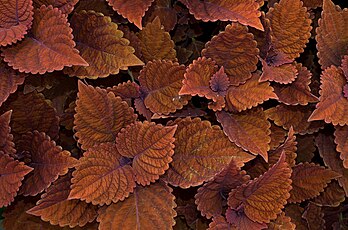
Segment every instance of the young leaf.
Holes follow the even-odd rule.
[[[174,153],[174,147],[173,142],[175,141],[174,134],[176,130],[177,126],[163,126],[158,124],[146,122],[137,122],[121,130],[116,139],[116,146],[119,153],[124,157],[133,158],[132,167],[134,169],[136,181],[143,186],[148,185],[158,179],[161,174],[162,176],[169,167],[169,164],[172,160],[172,156]]]
[[[80,78],[88,78],[93,79],[106,77],[112,74],[118,74],[121,69],[126,69],[130,66],[136,66],[145,64],[133,54],[135,51],[133,47],[129,46],[129,41],[123,37],[123,32],[119,30],[117,24],[112,22],[110,17],[104,16],[103,14],[92,11],[81,11],[73,14],[70,22],[73,30],[74,39],[77,43],[76,47],[80,52],[81,57],[85,59],[88,62],[89,66],[74,66],[70,68],[65,68],[64,72],[72,76],[76,76]]]
[[[69,195],[69,199],[80,199],[85,201],[88,203],[92,202],[93,205],[102,205],[106,204],[108,205],[112,202],[117,202],[126,198],[134,189],[136,185],[135,182],[135,174],[133,168],[128,164],[129,160],[123,158],[117,149],[114,143],[109,142],[107,143],[102,143],[90,148],[85,152],[83,157],[79,159],[79,163],[77,164],[76,169],[73,173],[71,191]]]
[[[33,3],[36,8],[40,8],[42,4],[47,6],[51,5],[55,8],[57,8],[61,10],[63,14],[69,14],[74,10],[74,6],[80,1],[78,0],[40,0],[33,0]]]
[[[79,89],[76,111],[74,122],[76,132],[75,135],[77,137],[82,149],[85,150],[97,144],[107,142],[114,142],[117,134],[122,128],[134,122],[137,117],[134,113],[133,109],[129,107],[127,103],[120,98],[115,96],[112,92],[107,93],[107,91],[99,88],[94,88],[79,81],[78,85]]]
[[[130,230],[137,229],[170,230],[175,223],[174,218],[177,215],[173,208],[177,206],[174,201],[175,197],[172,194],[172,189],[164,183],[160,181],[150,186],[143,187],[141,186],[136,187],[134,194],[131,194],[129,198],[121,202],[114,203],[107,207],[99,210],[99,215],[96,221],[100,222],[99,227],[100,230],[114,230],[116,225],[118,229]]]
[[[11,157],[0,151],[0,188],[1,186],[0,195],[0,207],[7,206],[12,202],[13,202],[18,190],[22,183],[20,182],[25,178],[23,177],[34,169],[28,166],[27,166],[22,162],[15,160]]]
[[[61,175],[65,175],[68,171],[68,169],[74,167],[78,163],[76,159],[70,156],[70,152],[64,150],[64,152],[60,146],[57,146],[55,142],[51,140],[49,136],[42,132],[35,131],[22,135],[21,139],[19,140],[17,149],[19,154],[24,155],[24,159],[29,162],[28,165],[35,169],[26,178],[19,193],[25,196],[34,196],[43,191],[50,186],[52,182],[56,180]]]
[[[23,39],[25,34],[27,34],[27,30],[31,27],[33,18],[33,11],[32,0],[5,0],[0,2],[0,46],[5,46],[10,45],[18,41]]]
[[[37,216],[40,216],[42,220],[48,221],[53,225],[58,225],[61,227],[68,226],[72,228],[76,226],[84,226],[88,223],[93,221],[97,216],[97,207],[86,203],[79,200],[67,200],[70,192],[71,179],[71,175],[72,174],[68,173],[53,183],[41,197],[34,207],[26,211],[26,213]]]
[[[166,179],[170,184],[184,188],[201,185],[205,181],[212,179],[217,174],[233,159],[238,167],[243,166],[245,162],[247,162],[254,158],[254,157],[236,146],[235,144],[231,143],[218,126],[213,126],[207,121],[202,121],[198,118],[192,119],[188,117],[184,119],[178,119],[173,122],[169,122],[168,125],[178,125],[175,135],[174,149],[175,153],[169,169],[166,173]]]
[[[269,223],[271,220],[276,219],[278,214],[280,214],[290,195],[289,191],[291,190],[291,170],[285,160],[286,158],[285,153],[282,153],[277,163],[272,166],[268,171],[259,177],[247,183],[234,189],[229,193],[228,204],[230,208],[236,211],[244,211],[247,217],[256,222],[261,223]],[[267,205],[263,204],[267,201]]]
[[[50,6],[47,7],[43,5],[38,9],[35,10],[33,24],[30,36],[27,36],[22,42],[3,50],[2,55],[4,57],[4,61],[8,62],[8,65],[21,72],[36,74],[42,74],[56,70],[62,70],[66,66],[79,65],[88,66],[88,63],[78,54],[78,50],[75,49],[75,43],[72,39],[73,37],[66,16],[59,10]]]
[[[237,23],[233,23],[226,26],[225,30],[212,38],[210,42],[206,43],[205,47],[202,51],[202,55],[208,58],[212,58],[219,66],[223,66],[225,71],[230,78],[230,83],[237,86],[252,77],[251,72],[255,71],[257,67],[256,65],[258,61],[257,55],[259,54],[259,50],[257,48],[257,43],[254,39],[254,36],[250,33],[248,33],[248,28]]]
[[[13,157],[16,152],[15,146],[13,142],[13,136],[14,135],[10,134],[11,130],[10,123],[12,111],[8,111],[1,115],[0,116],[0,152],[2,152],[2,153]]]

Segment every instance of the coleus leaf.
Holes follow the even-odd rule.
[[[310,201],[313,203],[319,206],[336,207],[338,207],[345,199],[345,192],[343,188],[341,187],[337,181],[332,181],[332,182],[328,184],[328,185],[321,194],[314,199],[314,201]]]
[[[85,150],[97,144],[107,142],[114,142],[117,134],[122,128],[134,122],[137,117],[134,113],[133,109],[129,107],[127,103],[120,98],[115,96],[112,92],[107,93],[107,91],[97,87],[97,88],[87,85],[79,81],[78,85],[79,91],[78,95],[76,111],[74,122],[76,132],[75,135],[77,137],[82,149]]]
[[[127,18],[130,22],[135,24],[139,29],[142,29],[142,22],[141,24],[142,19],[145,14],[145,13],[151,5],[154,0],[137,0],[133,1],[123,0],[107,0],[110,6],[112,6],[115,11],[116,11],[124,17]]]
[[[109,92],[112,92],[116,95],[114,96],[118,96],[122,98],[122,100],[127,101],[127,102],[131,107],[131,99],[137,98],[140,97],[140,87],[137,83],[129,81],[121,83],[120,83],[117,85],[112,87],[108,87],[106,90]]]
[[[281,127],[277,126],[272,122],[271,123],[271,128],[270,126],[271,133],[270,135],[271,139],[270,146],[270,150],[273,150],[277,148],[285,139],[287,134],[286,130]]]
[[[213,180],[208,182],[198,189],[197,193],[195,196],[195,202],[197,205],[197,209],[200,210],[202,215],[208,218],[217,217],[223,214],[224,206],[226,206],[226,199],[229,191],[247,182],[250,178],[245,171],[241,171],[239,167],[237,167],[233,159],[229,165],[225,167],[223,171],[216,175]]]
[[[128,160],[121,155],[118,151],[115,144],[111,142],[103,143],[90,148],[85,152],[83,157],[79,159],[79,163],[76,165],[76,169],[73,174],[71,189],[69,196],[69,199],[80,199],[95,205],[100,205],[109,204],[114,201],[115,203],[128,197],[135,187],[135,174],[133,168],[128,164]]]
[[[285,160],[286,158],[284,152],[280,157],[277,163],[272,166],[269,170],[259,177],[234,189],[229,193],[228,204],[230,208],[236,211],[244,211],[247,217],[256,222],[261,223],[269,223],[271,219],[276,219],[278,214],[280,214],[290,195],[289,191],[291,190],[291,170]],[[267,206],[263,205],[265,201],[269,204]]]
[[[278,230],[283,229],[290,230],[294,230],[296,229],[296,225],[293,223],[292,222],[290,217],[286,216],[284,212],[282,212],[282,213],[278,215],[277,219],[272,221],[268,224],[268,229],[271,230]]]
[[[260,6],[256,1],[252,0],[238,0],[234,1],[224,0],[202,0],[204,1],[196,0],[181,0],[182,3],[186,5],[190,12],[196,19],[206,21],[229,21],[238,22],[244,25],[248,25],[256,28],[263,31],[263,27],[259,18],[262,13],[258,10]]]
[[[169,167],[169,163],[172,161],[172,157],[174,153],[174,147],[173,143],[175,140],[174,136],[177,126],[164,126],[160,124],[150,123],[146,121],[144,122],[137,122],[132,124],[121,130],[116,139],[116,146],[119,153],[123,156],[129,158],[133,158],[132,167],[134,170],[136,181],[143,186],[148,185],[158,179],[161,174],[162,176]]]
[[[317,35],[316,37],[318,53],[319,61],[323,70],[332,65],[339,66],[343,57],[343,55],[347,54],[348,44],[346,41],[348,38],[348,10],[343,10],[338,6],[337,6],[330,0],[323,0],[323,9],[321,17],[318,22],[319,26],[316,30]]]
[[[301,163],[293,167],[293,172],[291,177],[293,189],[290,192],[291,195],[288,202],[294,203],[301,202],[305,200],[313,198],[319,195],[324,189],[331,180],[342,176],[334,171],[325,168],[321,166],[305,162],[307,163]]]
[[[336,125],[334,134],[335,136],[335,140],[334,140],[337,145],[336,149],[339,153],[340,151],[340,157],[343,161],[343,166],[346,168],[348,168],[348,145],[347,141],[348,131],[348,126],[337,126]]]
[[[165,179],[171,184],[183,188],[187,188],[191,186],[197,186],[211,179],[223,169],[233,159],[238,167],[243,166],[245,162],[247,162],[255,157],[245,152],[229,141],[218,126],[213,126],[207,121],[202,121],[198,118],[191,119],[190,117],[182,119],[177,119],[174,121],[166,124],[172,126],[178,125],[174,138],[175,152],[169,169],[165,175]]]
[[[157,16],[153,21],[147,24],[142,31],[139,32],[139,38],[141,42],[141,53],[142,51],[144,61],[146,62],[158,59],[164,60],[163,59],[175,61],[176,59],[176,52],[174,48],[174,43],[171,38],[169,33],[165,31],[161,25],[160,19]]]
[[[26,37],[22,42],[3,50],[2,55],[4,57],[4,61],[8,62],[8,65],[22,72],[37,74],[37,73],[42,74],[56,70],[62,70],[66,66],[79,65],[88,66],[88,63],[78,54],[78,50],[75,49],[75,43],[72,39],[73,37],[71,33],[72,30],[69,26],[66,16],[58,9],[51,6],[47,7],[43,5],[39,9],[35,9],[33,24],[31,30],[31,35]]]
[[[264,223],[260,223],[253,221],[243,212],[237,211],[233,209],[229,208],[228,208],[226,212],[226,218],[228,223],[232,225],[232,229],[237,229],[235,230],[242,229],[259,230],[268,228],[266,227],[268,226]],[[228,228],[226,229],[231,229],[229,228]]]
[[[18,141],[17,154],[23,157],[26,162],[30,162],[27,164],[34,169],[26,178],[21,188],[20,193],[26,196],[34,196],[43,191],[50,186],[52,182],[56,180],[61,175],[65,175],[68,171],[68,169],[74,167],[78,163],[76,159],[70,156],[70,152],[64,150],[53,141],[43,132],[34,131],[23,134],[21,139]]]
[[[269,66],[264,60],[260,60],[262,61],[262,70],[263,72],[260,78],[260,82],[267,81],[273,81],[282,84],[288,84],[292,82],[297,78],[298,72],[295,65],[291,64],[285,64],[278,66]]]
[[[264,158],[267,163],[268,157],[267,151],[270,149],[269,144],[271,140],[270,135],[271,131],[270,130],[271,123],[268,121],[264,112],[261,108],[256,108],[242,113],[233,114],[223,111],[216,113],[217,120],[221,123],[224,132],[229,139],[229,140],[245,150],[249,151],[254,154],[260,154]]]
[[[314,139],[314,136],[312,135],[306,135],[302,136],[298,136],[297,139],[298,144],[297,145],[297,156],[296,161],[297,163],[304,162],[311,162],[314,156],[314,153],[316,150]]]
[[[129,46],[129,41],[123,37],[123,32],[119,30],[117,24],[112,22],[110,17],[104,16],[103,14],[92,11],[82,11],[74,13],[70,21],[73,31],[74,39],[77,43],[76,48],[80,51],[80,55],[88,62],[89,66],[74,66],[70,68],[65,68],[64,72],[72,76],[76,76],[80,78],[89,78],[91,79],[107,77],[111,74],[118,74],[121,69],[126,69],[130,66],[136,66],[145,64],[140,59],[133,54],[135,51],[133,47]]]
[[[303,211],[304,213],[304,208],[301,207],[301,206],[293,204],[288,204],[285,208],[285,212],[286,216],[289,216],[294,224],[296,225],[296,229],[301,230],[308,230],[308,227],[306,222],[302,217]]]
[[[315,8],[317,7],[321,7],[323,4],[323,0],[304,0],[303,2],[305,7]]]
[[[302,218],[306,220],[308,228],[309,229],[325,229],[325,226],[324,213],[322,210],[322,208],[318,206],[313,203],[309,203],[305,211],[302,216]]]
[[[11,131],[10,123],[12,111],[8,111],[1,115],[0,116],[0,152],[2,152],[2,153],[13,157],[14,156],[16,152],[15,145],[13,142],[13,135],[10,133]]]
[[[177,64],[177,62],[173,63],[172,61],[162,60],[155,60],[147,63],[140,73],[139,77],[140,87],[141,92],[143,93],[145,98],[144,101],[145,106],[152,112],[154,113],[167,115],[174,112],[179,109],[183,109],[181,108],[189,102],[190,96],[180,96],[179,92],[182,86],[182,81],[184,78],[185,70],[185,66]]]
[[[0,191],[0,207],[7,206],[12,202],[13,202],[18,190],[21,185],[25,175],[32,171],[34,169],[21,162],[15,160],[11,157],[0,151],[0,187],[2,188]]]
[[[225,217],[220,215],[221,216],[214,217],[212,222],[209,225],[209,229],[207,230],[218,230],[233,229],[231,225],[232,224],[230,224],[226,221]]]
[[[54,182],[41,197],[34,207],[26,211],[29,214],[37,216],[40,216],[42,220],[48,221],[53,225],[58,225],[61,227],[68,226],[72,228],[76,226],[84,226],[88,223],[93,221],[97,216],[97,207],[86,203],[79,200],[68,200],[69,195],[70,191],[71,179],[71,173],[68,173]]]
[[[215,36],[205,45],[205,49],[202,50],[202,55],[208,58],[212,58],[219,66],[223,66],[225,71],[230,78],[230,83],[236,86],[244,82],[252,76],[251,73],[257,69],[256,65],[258,61],[257,55],[259,54],[259,50],[257,48],[257,44],[252,34],[248,32],[248,28],[237,23],[233,23],[228,25],[227,25],[224,31]]]
[[[122,202],[114,203],[107,207],[100,209],[97,220],[99,223],[99,230],[110,230],[115,228],[115,226],[120,229],[130,230],[135,229],[152,229],[156,230],[171,229],[175,223],[174,218],[177,215],[173,208],[177,206],[174,201],[175,197],[172,194],[172,189],[160,180],[154,184],[145,187],[139,186],[136,187],[133,194],[128,198]]]
[[[61,10],[63,14],[69,14],[74,10],[74,6],[80,1],[78,0],[40,0],[33,0],[33,4],[36,8],[40,8],[42,5],[46,5],[47,6],[51,5],[55,8],[57,8]]]
[[[27,34],[27,30],[31,27],[33,18],[33,8],[32,4],[33,4],[32,0],[5,0],[0,3],[0,46],[5,46],[10,45],[18,41],[23,39],[25,34]]]

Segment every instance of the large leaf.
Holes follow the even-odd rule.
[[[176,130],[177,126],[164,126],[160,124],[150,123],[146,121],[144,123],[138,122],[132,124],[121,131],[116,138],[116,146],[119,153],[124,157],[133,158],[132,167],[134,170],[137,182],[143,186],[148,185],[158,179],[161,174],[162,176],[169,167],[169,164],[172,160],[172,156],[174,153],[174,134]]]
[[[120,98],[115,96],[112,92],[107,93],[107,91],[99,88],[94,88],[79,81],[79,90],[75,117],[74,122],[76,131],[75,136],[77,137],[82,149],[85,150],[97,144],[107,142],[111,142],[115,141],[117,133],[124,127],[134,122],[137,117],[134,113],[133,109],[129,107],[127,103]]]
[[[173,208],[177,206],[174,201],[175,197],[171,193],[172,189],[162,182],[157,182],[157,183],[144,187],[140,186],[136,187],[134,194],[131,194],[129,198],[121,202],[111,204],[111,205],[99,211],[99,215],[97,221],[100,222],[99,226],[99,230],[113,230],[117,229],[124,230],[145,229],[162,230],[168,230],[173,228],[171,227],[175,224],[174,217],[177,215]]]
[[[80,51],[80,55],[88,62],[89,66],[74,66],[71,68],[66,68],[65,72],[72,76],[77,76],[80,78],[91,78],[91,79],[107,77],[111,74],[118,74],[121,69],[127,69],[127,67],[132,66],[143,65],[144,63],[133,54],[135,51],[133,47],[129,46],[129,41],[123,37],[123,32],[119,30],[117,24],[112,22],[110,17],[104,16],[103,14],[92,11],[82,11],[74,13],[70,21],[73,31],[74,39],[77,43],[76,48]]]
[[[175,153],[169,169],[166,173],[166,179],[170,184],[184,188],[201,185],[205,181],[212,179],[217,174],[233,159],[238,167],[243,166],[245,162],[247,162],[255,157],[245,152],[234,144],[229,141],[218,126],[213,126],[207,121],[202,121],[198,118],[193,119],[189,118],[184,119],[178,119],[173,122],[169,122],[168,125],[178,125],[175,135],[174,149]]]
[[[237,23],[233,23],[226,26],[225,30],[212,38],[210,42],[206,43],[205,47],[202,51],[202,55],[208,58],[212,58],[217,64],[224,67],[225,71],[230,78],[231,85],[238,85],[245,82],[248,79],[252,77],[251,72],[255,71],[257,67],[256,65],[258,61],[257,55],[259,54],[259,50],[257,48],[257,44],[254,38],[252,33],[248,33],[248,28]]]
[[[231,21],[238,22],[244,25],[248,25],[256,28],[263,31],[263,27],[259,18],[261,16],[261,12],[258,10],[260,6],[256,1],[252,0],[236,0],[232,1],[228,0],[202,0],[204,1],[196,0],[181,0],[188,8],[191,14],[193,14],[196,19],[205,21]]]
[[[33,11],[32,0],[5,0],[0,2],[0,46],[5,46],[10,44],[15,43],[19,40],[23,39],[28,30],[32,24],[33,16]]]
[[[56,8],[60,9],[63,12],[61,13],[67,14],[71,13],[74,9],[74,6],[77,4],[79,0],[33,0],[33,3],[35,7],[40,8],[42,4],[47,6],[51,5]]]
[[[2,153],[13,157],[16,152],[15,146],[13,142],[13,136],[14,135],[10,134],[11,130],[10,123],[12,111],[8,111],[1,115],[0,116],[0,152],[2,152]]]
[[[72,39],[72,30],[69,26],[66,16],[59,10],[50,6],[47,7],[43,5],[40,8],[35,10],[33,24],[30,36],[27,36],[22,42],[3,50],[2,55],[8,64],[21,72],[37,74],[36,73],[42,74],[56,70],[62,70],[66,66],[79,65],[88,66],[88,63],[78,54],[78,50],[74,49],[75,43]]]
[[[266,173],[248,183],[234,189],[229,193],[228,204],[233,210],[240,211],[244,210],[247,217],[254,221],[261,223],[269,223],[271,219],[276,219],[278,214],[280,214],[290,195],[289,192],[291,189],[291,170],[285,160],[286,158],[284,152],[280,157],[277,163],[272,166]],[[266,201],[268,205],[264,205]]]
[[[117,150],[115,143],[107,142],[109,143],[102,143],[88,149],[80,159],[73,174],[71,189],[69,199],[80,199],[95,205],[102,205],[123,200],[131,193],[136,185],[135,182],[135,176],[133,168],[129,165],[127,160],[123,158]]]
[[[347,41],[348,37],[348,10],[343,10],[338,6],[337,6],[330,0],[323,0],[323,9],[321,18],[318,22],[319,26],[316,31],[317,35],[316,37],[319,61],[323,70],[332,65],[339,66],[343,57],[343,55],[347,55],[348,43]]]

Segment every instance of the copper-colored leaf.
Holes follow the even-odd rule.
[[[334,66],[331,66],[324,71],[321,76],[320,80],[321,84],[320,89],[320,96],[319,101],[316,105],[316,109],[309,118],[308,121],[319,120],[323,120],[327,123],[331,123],[335,125],[348,125],[348,117],[345,112],[347,111],[348,107],[348,100],[343,94],[343,87],[347,81],[341,69]]]
[[[323,0],[323,9],[321,19],[319,19],[319,26],[316,31],[317,35],[316,37],[319,61],[323,70],[332,65],[339,66],[344,55],[348,54],[347,53],[348,47],[348,43],[346,42],[348,38],[348,10],[343,10],[338,6],[337,6],[330,0]]]
[[[271,132],[270,129],[271,124],[267,119],[261,107],[241,113],[235,114],[231,114],[224,111],[216,113],[217,119],[221,124],[224,132],[228,138],[238,146],[256,155],[259,154],[264,158],[267,163],[268,157],[267,151],[270,149],[269,144],[271,140],[270,135]]]
[[[302,53],[311,35],[310,32],[312,28],[311,23],[310,15],[307,11],[306,7],[303,7],[303,2],[300,0],[280,0],[279,4],[275,4],[273,9],[272,7],[267,14],[267,18],[269,18],[271,26],[272,32],[272,42],[274,46],[275,50],[279,51],[285,54],[290,58],[296,58],[300,56],[300,53]]]
[[[112,87],[113,88],[109,87],[106,89],[109,93],[110,91],[112,92],[117,96],[121,97],[123,101],[124,100],[128,102],[127,103],[131,106],[131,99],[140,97],[140,88],[138,84],[134,82],[128,81],[126,82],[124,82]]]
[[[108,142],[110,143],[102,143],[90,148],[85,152],[83,157],[79,159],[79,162],[73,174],[72,184],[69,199],[80,199],[95,205],[102,205],[123,200],[131,193],[136,185],[134,180],[135,176],[133,168],[128,164],[129,160],[123,158],[117,149],[114,143]]]
[[[321,207],[318,206],[312,203],[309,203],[305,211],[302,216],[307,222],[307,223],[309,230],[320,230],[325,229],[325,225],[324,214]]]
[[[312,74],[311,73],[306,67],[302,67],[302,65],[297,63],[296,67],[298,71],[298,75],[294,82],[290,84],[286,85],[277,84],[273,85],[274,89],[274,91],[278,97],[278,100],[283,103],[289,105],[306,105],[309,103],[313,103],[318,101],[318,98],[312,94],[309,85],[311,82],[311,78]]]
[[[189,118],[178,119],[173,122],[168,123],[168,125],[178,125],[175,135],[174,149],[175,153],[169,169],[166,173],[166,179],[170,184],[184,188],[201,185],[205,181],[212,179],[217,174],[233,159],[238,167],[243,166],[245,162],[247,162],[254,158],[254,156],[245,152],[229,141],[218,126],[213,126],[207,121],[202,121],[198,118],[193,119]]]
[[[18,190],[22,183],[23,177],[34,169],[28,166],[27,166],[22,162],[15,160],[9,156],[0,151],[0,188],[1,186],[0,195],[0,207],[4,206],[8,206],[12,202],[13,202]]]
[[[89,64],[78,54],[78,50],[74,49],[75,43],[72,39],[71,29],[68,24],[66,16],[58,9],[51,6],[46,7],[44,5],[35,10],[33,24],[30,36],[27,36],[22,42],[3,50],[2,55],[8,64],[21,72],[37,74],[36,73],[42,74],[56,70],[62,70],[66,66],[79,65],[86,66]]]
[[[267,81],[273,81],[282,84],[288,84],[292,82],[296,79],[298,74],[298,70],[295,68],[297,67],[292,64],[286,64],[278,66],[269,66],[263,59],[262,62],[262,66],[263,64],[262,70],[263,72],[260,78],[260,82]]]
[[[183,109],[183,106],[187,104],[190,97],[188,96],[180,96],[179,92],[182,86],[182,81],[184,78],[185,71],[185,67],[175,62],[163,60],[156,60],[147,63],[140,73],[139,80],[141,87],[142,92],[145,94],[144,104],[151,112],[155,113],[168,115],[170,113],[174,112],[179,109]]]
[[[292,223],[291,218],[287,216],[286,216],[284,212],[282,212],[277,218],[276,220],[270,222],[268,226],[268,229],[271,230],[294,230],[296,229],[296,225]]]
[[[273,150],[277,148],[280,144],[284,142],[285,139],[287,134],[286,130],[281,127],[276,126],[272,121],[271,123],[271,128],[270,126],[271,133],[270,135],[271,139],[270,146],[270,150]]]
[[[307,7],[313,8],[320,7],[322,6],[323,2],[323,0],[303,0],[304,6]]]
[[[42,4],[47,6],[52,5],[52,6],[61,10],[63,14],[67,14],[71,13],[74,9],[74,7],[78,2],[79,0],[41,0],[33,0],[33,3],[36,8],[40,8]]]
[[[285,160],[286,158],[284,152],[280,157],[278,162],[271,167],[268,171],[259,177],[245,184],[234,189],[229,193],[228,204],[231,208],[237,211],[244,211],[247,217],[256,222],[263,223],[269,223],[271,219],[276,219],[278,214],[280,214],[290,195],[289,192],[291,189],[291,170]],[[268,205],[264,205],[266,201]]]
[[[140,29],[142,29],[142,18],[145,14],[145,13],[151,5],[154,0],[131,0],[133,1],[125,0],[107,0],[110,6],[112,6],[115,11],[116,11],[124,17],[128,19],[131,23],[133,23]]]
[[[226,206],[226,198],[231,190],[247,182],[250,178],[243,169],[242,171],[237,167],[235,162],[232,160],[228,166],[225,169],[215,176],[213,180],[206,183],[203,187],[199,188],[195,197],[195,202],[197,205],[197,209],[200,210],[202,215],[208,218],[217,217],[223,214],[224,206]]]
[[[304,213],[304,208],[301,207],[301,206],[293,204],[288,204],[285,208],[285,215],[291,217],[292,222],[296,225],[296,230],[308,230],[307,224],[305,220],[302,217],[303,211]]]
[[[76,226],[85,226],[88,222],[92,222],[97,216],[97,207],[86,203],[79,200],[68,200],[70,189],[71,181],[71,175],[70,173],[60,178],[56,181],[48,188],[46,193],[42,195],[40,200],[37,202],[36,206],[26,211],[29,214],[42,217],[40,218],[45,221],[49,221],[52,225],[67,226],[72,228]]]
[[[115,141],[117,133],[124,127],[134,122],[137,117],[134,113],[133,109],[129,107],[127,103],[123,101],[120,97],[116,97],[112,92],[107,93],[107,91],[102,89],[86,85],[79,80],[79,89],[75,118],[74,122],[76,131],[75,136],[77,137],[82,149],[85,150],[97,144],[107,142],[111,142]]]
[[[67,173],[69,168],[74,167],[77,162],[75,158],[71,157],[69,152],[65,150],[63,151],[61,147],[57,146],[55,142],[51,140],[49,136],[42,132],[34,131],[23,135],[18,144],[17,151],[18,149],[18,154],[24,154],[25,161],[30,162],[27,164],[34,169],[25,180],[21,188],[20,193],[26,196],[30,195],[34,196],[41,192],[50,186],[52,182],[56,180],[59,175],[63,175]]]
[[[111,205],[99,211],[99,215],[97,221],[100,222],[99,226],[99,230],[111,230],[118,229],[127,230],[142,229],[165,230],[170,230],[175,223],[174,217],[177,213],[173,210],[176,205],[174,201],[175,197],[171,193],[172,189],[162,182],[157,182],[157,183],[144,187],[140,186],[135,188],[134,194],[131,194],[129,198],[121,202],[111,204]]]
[[[229,208],[228,208],[226,212],[226,216],[227,222],[228,222],[232,225],[232,229],[240,230],[244,229],[253,230],[257,230],[266,229],[267,227],[268,226],[264,223],[260,223],[253,221],[243,212],[237,211],[233,209]]]
[[[160,21],[157,16],[152,22],[147,24],[143,30],[139,32],[139,37],[141,41],[141,51],[143,55],[143,59],[147,62],[156,59],[164,59],[176,61],[176,52],[174,48],[174,43],[171,39],[170,34],[163,29]]]
[[[297,136],[297,143],[298,141],[297,148],[297,155],[296,162],[311,162],[313,157],[314,157],[314,153],[316,149],[313,135],[305,135],[303,136]]]
[[[257,48],[257,44],[252,34],[248,32],[248,28],[237,23],[233,23],[226,26],[225,30],[212,38],[210,42],[206,43],[205,47],[202,51],[202,55],[208,58],[212,58],[219,66],[223,66],[227,74],[230,78],[230,83],[233,85],[238,85],[245,82],[247,80],[252,77],[251,72],[255,71],[257,67],[256,65],[258,61],[257,55],[259,54],[259,50]]]
[[[132,167],[134,170],[136,177],[136,181],[143,186],[148,185],[158,179],[161,174],[162,176],[169,167],[169,164],[172,160],[172,156],[174,153],[174,134],[176,130],[177,126],[164,126],[160,124],[150,123],[146,121],[144,123],[140,122],[132,124],[121,131],[116,138],[116,146],[119,153],[124,157],[133,158]]]
[[[1,1],[0,6],[0,46],[4,46],[9,45],[23,39],[25,34],[26,34],[32,23],[33,17],[33,11],[32,0],[14,0],[8,1],[4,0],[6,1]]]
[[[319,195],[324,189],[331,180],[342,176],[334,171],[325,168],[321,166],[305,162],[307,163],[301,163],[293,167],[293,172],[291,178],[293,183],[292,184],[293,189],[290,192],[291,195],[288,202],[294,203],[301,202],[305,200],[313,198]]]
[[[104,16],[103,14],[92,11],[81,11],[74,13],[70,21],[73,31],[74,39],[77,43],[76,47],[80,52],[81,57],[85,59],[88,62],[89,66],[74,66],[70,68],[65,68],[64,72],[72,76],[76,76],[80,78],[91,78],[91,79],[107,77],[111,74],[118,74],[121,69],[126,69],[130,66],[136,66],[145,64],[133,54],[135,51],[133,47],[129,46],[129,41],[123,37],[123,32],[119,30],[117,24],[112,22],[110,17]]]
[[[204,1],[196,0],[181,0],[188,8],[191,14],[193,14],[196,19],[206,21],[229,21],[238,22],[244,25],[248,25],[256,28],[263,31],[263,27],[259,18],[261,16],[261,12],[258,10],[260,6],[256,1],[252,0],[236,0],[232,1],[226,0],[202,0]]]
[[[14,135],[10,134],[11,130],[10,123],[12,111],[8,111],[1,115],[0,116],[0,152],[2,152],[2,153],[13,157],[16,152],[15,146],[13,142],[13,136]]]
[[[336,149],[339,153],[340,151],[340,157],[343,161],[343,166],[346,168],[348,168],[348,126],[337,126],[336,125],[334,134],[335,136],[335,142],[337,145]]]
[[[314,203],[319,206],[325,206],[334,207],[338,207],[345,199],[345,191],[340,186],[337,181],[332,181],[318,197],[316,197],[312,203]]]
[[[234,228],[226,221],[225,217],[221,216],[216,216],[218,217],[214,217],[212,222],[209,225],[209,229],[207,230],[224,230],[228,229],[230,230],[234,230]]]
[[[227,107],[230,111],[236,111],[240,112],[244,110],[249,109],[258,105],[270,99],[277,99],[277,95],[273,92],[273,88],[271,87],[269,82],[258,82],[260,76],[259,73],[254,73],[251,79],[247,80],[247,82],[241,85],[237,86],[231,86],[228,90],[226,97],[226,101]]]

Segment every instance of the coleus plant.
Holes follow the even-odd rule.
[[[215,229],[347,229],[348,160],[348,12],[342,2],[327,0],[133,0],[2,0],[0,5],[0,204],[2,215],[1,225],[5,230],[26,229]]]

